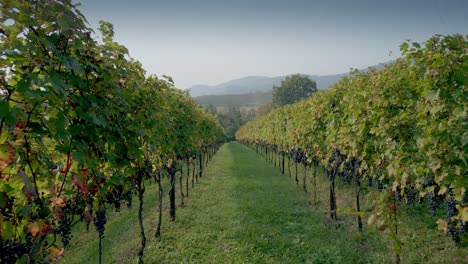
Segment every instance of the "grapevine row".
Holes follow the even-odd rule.
[[[168,174],[171,182],[170,198],[171,220],[175,219],[175,176],[184,163],[187,170],[185,195],[188,195],[188,176],[192,166],[192,177],[201,177],[203,167],[224,139],[224,131],[214,117],[204,111],[190,98],[187,92],[176,89],[170,77],[160,78],[152,75],[148,77],[141,64],[130,57],[127,49],[113,40],[114,32],[111,24],[102,21],[100,28],[102,39],[95,38],[84,17],[70,0],[48,0],[38,1],[6,0],[0,6],[0,233],[1,263],[28,262],[46,262],[59,258],[69,243],[72,225],[84,221],[88,225],[94,223],[101,243],[107,219],[106,204],[113,204],[117,210],[123,200],[130,206],[133,193],[139,198],[139,215],[142,243],[138,258],[142,262],[146,236],[142,223],[143,196],[147,179],[155,179],[161,187],[162,176]]]
[[[282,169],[284,173],[284,157],[288,156],[307,165],[322,165],[327,172],[330,182],[330,216],[335,219],[337,206],[334,191],[335,176],[344,176],[356,186],[357,208],[359,212],[359,192],[361,182],[372,181],[386,196],[381,206],[369,219],[369,223],[378,223],[383,229],[387,227],[397,234],[396,199],[405,199],[409,202],[427,200],[435,211],[435,201],[445,201],[447,208],[447,218],[437,220],[439,229],[449,233],[456,244],[460,242],[468,221],[468,179],[467,175],[468,109],[468,37],[456,34],[448,36],[434,36],[423,44],[406,42],[401,45],[403,57],[379,70],[371,69],[365,72],[353,71],[351,77],[344,78],[328,90],[315,93],[309,99],[275,109],[268,115],[250,122],[239,129],[236,135],[238,140],[269,157],[268,153],[280,153],[283,157]]]

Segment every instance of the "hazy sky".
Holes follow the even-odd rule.
[[[297,73],[318,74],[322,75],[348,72],[350,68],[362,68],[394,59],[400,55],[399,44],[408,39],[420,42],[436,34],[468,33],[468,0],[271,0],[166,0],[74,0],[82,3],[80,9],[95,29],[100,19],[114,23],[115,39],[129,49],[130,55],[141,62],[148,73],[160,75],[166,74],[173,77],[177,87],[188,88],[195,84],[215,84],[250,75],[275,76]]]

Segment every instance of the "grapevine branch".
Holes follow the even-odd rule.
[[[30,169],[33,177],[33,181],[36,194],[38,199],[40,199],[38,186],[37,185],[37,176],[33,168],[32,167],[30,156],[29,154],[30,152],[31,151],[29,141],[28,143],[27,133],[25,133],[24,138],[25,142],[26,154],[26,159],[28,166]],[[28,127],[32,113],[38,104],[37,102],[33,107],[28,113],[28,117],[26,122],[26,126],[24,127]],[[42,204],[41,202],[41,206],[42,208]]]
[[[64,186],[64,184],[71,166],[70,161],[70,157],[72,145],[73,137],[72,135],[70,139],[69,148],[67,154],[66,168],[65,171],[62,181],[59,191],[57,195],[57,197],[60,197],[61,194]]]

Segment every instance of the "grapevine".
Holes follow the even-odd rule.
[[[70,0],[21,1],[7,0],[0,5],[0,111],[0,206],[1,251],[0,262],[10,263],[19,261],[44,262],[60,258],[71,239],[71,227],[83,220],[88,227],[93,221],[101,241],[107,224],[106,202],[120,210],[122,202],[131,207],[132,195],[138,193],[134,179],[144,170],[141,180],[146,182],[171,159],[182,159],[192,152],[209,157],[224,140],[224,131],[214,118],[198,106],[187,93],[176,88],[170,77],[147,76],[141,64],[130,56],[127,48],[114,41],[114,27],[108,22],[100,22],[100,37],[94,35],[85,18]],[[62,239],[54,239],[57,234]]]
[[[467,187],[466,174],[468,170],[466,159],[466,148],[468,127],[467,102],[468,36],[455,34],[447,36],[434,36],[422,44],[406,42],[400,46],[403,57],[386,65],[381,71],[371,68],[366,71],[352,71],[350,77],[346,77],[326,90],[315,93],[309,99],[275,109],[267,115],[246,124],[237,131],[236,139],[254,149],[262,149],[265,153],[276,148],[287,152],[298,163],[298,150],[307,153],[307,159],[316,160],[328,173],[330,181],[330,205],[331,217],[335,219],[335,204],[332,190],[335,173],[349,183],[355,182],[358,195],[360,182],[366,182],[380,191],[382,195],[393,199],[383,199],[379,211],[370,215],[368,223],[374,223],[377,218],[386,218],[379,221],[382,227],[391,226],[394,231],[396,259],[400,259],[398,251],[396,201],[404,201],[411,206],[427,200],[433,216],[439,201],[446,200],[446,218],[437,220],[438,230],[445,230],[457,245],[460,240],[460,229],[464,229],[468,220]],[[383,215],[381,211],[390,208],[396,209]]]

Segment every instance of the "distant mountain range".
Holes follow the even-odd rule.
[[[250,76],[233,80],[216,85],[211,86],[209,85],[194,85],[189,89],[191,97],[195,97],[203,95],[216,95],[239,94],[245,94],[261,92],[268,92],[272,90],[273,85],[280,85],[281,81],[287,76],[270,77],[258,76]],[[312,80],[316,81],[318,90],[322,90],[326,89],[331,85],[337,82],[342,78],[349,75],[349,73],[341,73],[343,74],[329,75],[308,75]],[[385,64],[381,64],[372,67],[378,69],[382,69]]]
[[[212,95],[205,95],[199,96],[194,98],[199,104],[205,106],[212,105],[217,107],[220,106],[233,106],[237,107],[242,106],[251,106],[256,107],[267,104],[272,101],[272,94],[271,90],[266,92],[260,92],[240,94],[234,94]]]

